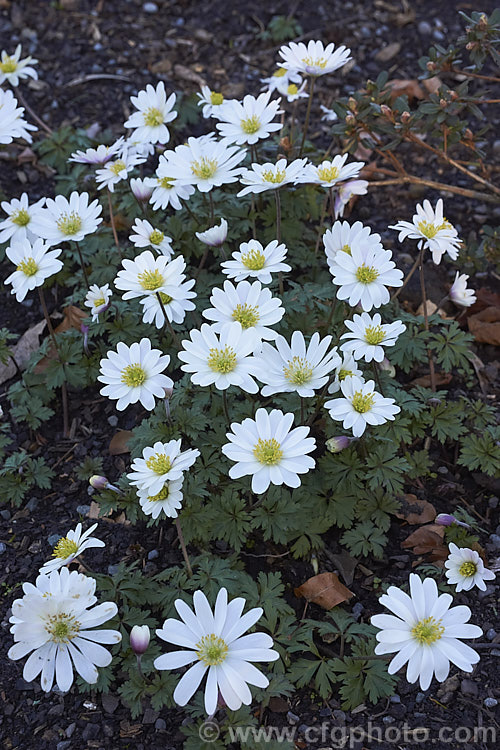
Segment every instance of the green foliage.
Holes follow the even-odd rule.
[[[266,29],[260,32],[257,36],[264,41],[271,41],[277,44],[289,41],[302,34],[302,28],[298,22],[291,16],[285,16],[279,15],[272,17]]]
[[[0,494],[3,500],[19,506],[25,498],[28,492],[34,487],[41,489],[48,489],[51,485],[51,481],[55,474],[42,457],[36,458],[29,456],[25,450],[20,450],[7,457],[0,469]]]
[[[458,459],[458,464],[467,467],[470,471],[479,470],[491,476],[500,476],[500,427],[496,426],[489,426],[482,435],[468,434],[462,439],[460,455]]]

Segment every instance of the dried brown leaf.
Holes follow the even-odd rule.
[[[413,100],[420,100],[425,98],[425,93],[417,79],[392,79],[387,82],[386,87],[391,89],[391,99],[393,100],[400,96],[406,95],[410,101]]]
[[[332,572],[325,572],[312,577],[294,590],[295,596],[305,598],[308,602],[312,602],[328,610],[349,599],[355,595],[347,587],[342,584],[336,574]]]
[[[451,382],[453,377],[451,373],[435,373],[435,384],[440,386],[447,385]],[[414,386],[431,387],[431,379],[430,375],[426,375],[417,378],[411,381],[410,385]]]
[[[128,453],[130,452],[130,448],[128,446],[128,440],[133,436],[133,432],[128,430],[120,430],[113,436],[110,442],[109,447],[109,451],[110,455],[118,455]]]
[[[46,324],[45,321],[41,321],[30,328],[24,333],[16,344],[11,348],[12,354],[20,370],[25,370],[30,357],[40,347],[40,336]],[[13,362],[10,358],[5,365],[0,362],[0,384],[15,376],[17,371]]]
[[[401,503],[400,510],[394,514],[398,518],[406,520],[410,525],[425,524],[435,519],[436,515],[436,510],[432,504],[425,500],[417,498],[414,494],[408,493],[397,498]]]
[[[500,346],[500,307],[490,306],[478,313],[468,317],[468,324],[469,330],[473,335],[477,342]]]
[[[431,555],[432,559],[445,559],[448,555],[448,547],[443,543],[444,535],[444,527],[436,524],[428,524],[417,529],[405,540],[401,544],[401,548],[410,550],[417,555]]]

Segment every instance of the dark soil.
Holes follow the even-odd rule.
[[[462,25],[457,10],[475,10],[475,3],[418,1],[411,5],[397,0],[301,2],[157,0],[154,4],[131,0],[0,1],[0,49],[12,49],[18,42],[38,60],[41,80],[22,89],[35,110],[53,128],[67,123],[75,127],[119,130],[129,113],[131,93],[163,79],[168,89],[193,92],[204,82],[233,98],[260,91],[260,78],[273,71],[279,45],[257,38],[273,16],[292,13],[302,27],[305,40],[316,38],[350,46],[356,63],[345,75],[331,76],[321,86],[318,100],[325,104],[360,87],[366,79],[387,68],[393,78],[415,78],[418,74],[417,62],[432,43],[455,39]],[[33,437],[21,426],[14,436],[16,445],[45,458],[59,473],[50,495],[35,491],[24,510],[3,509],[0,515],[0,580],[4,596],[1,612],[0,736],[5,750],[79,750],[86,748],[169,750],[183,746],[179,727],[187,715],[180,710],[145,711],[143,717],[133,721],[128,710],[114,695],[90,697],[71,690],[67,695],[43,694],[37,681],[29,684],[22,679],[22,664],[3,658],[12,641],[8,621],[12,600],[20,594],[19,582],[32,579],[47,555],[49,536],[73,527],[90,502],[87,484],[76,480],[73,469],[86,456],[105,456],[105,473],[112,480],[127,468],[124,458],[108,456],[109,439],[115,428],[130,429],[144,416],[138,408],[117,415],[114,405],[92,391],[72,400],[71,440],[60,438],[60,414]],[[484,698],[500,696],[498,677],[500,648],[485,656],[471,676],[452,670],[452,677],[442,685],[434,681],[425,695],[401,677],[397,696],[383,704],[344,713],[336,696],[323,704],[311,701],[309,689],[299,691],[277,712],[265,711],[265,724],[298,726],[297,747],[336,747],[341,727],[362,727],[374,737],[391,728],[396,739],[352,741],[349,747],[447,748],[455,746],[437,739],[440,727],[465,727],[457,746],[465,749],[495,747],[473,737],[473,727],[494,727],[500,737],[498,716],[484,705]],[[433,485],[408,487],[409,491],[433,502],[439,512],[449,510],[459,497],[480,520],[486,538],[497,529],[500,480],[466,475],[444,451],[436,459],[440,468]],[[93,566],[100,571],[125,559],[139,559],[148,572],[160,570],[173,560],[171,544],[164,545],[153,562],[147,559],[157,540],[141,523],[131,526],[99,520],[99,536],[108,546],[93,553]],[[407,579],[415,559],[399,547],[412,528],[395,524],[385,559],[357,572],[351,587],[364,604],[356,610],[364,622],[378,608],[372,585],[374,576],[401,586]],[[385,228],[397,218],[412,214],[418,191],[394,190],[365,197],[351,215],[385,234],[386,245],[394,241]],[[18,156],[23,147],[8,149],[13,158],[0,161],[0,189],[10,198],[27,190],[33,198],[54,193],[50,176]],[[495,220],[495,209],[454,197],[450,218],[465,234]],[[473,608],[473,621],[487,630],[498,628],[498,586],[489,585],[486,593],[473,598],[456,597],[457,603],[466,603]],[[41,317],[36,303],[30,300],[21,308],[4,292],[1,324],[20,334]],[[303,607],[292,595],[293,587],[313,574],[311,565],[276,557],[271,568],[280,571],[299,615]],[[498,396],[498,353],[491,347],[477,346],[477,355],[490,366],[489,396]],[[306,729],[326,721],[337,732],[312,745],[303,739]],[[401,44],[400,51],[385,64],[375,56],[395,40]],[[428,740],[410,732],[418,726],[429,729]],[[327,541],[329,552],[339,552],[334,533]],[[283,550],[266,547],[256,553],[280,554]],[[446,272],[441,267],[437,285],[447,282]],[[495,280],[481,279],[473,286],[489,285]],[[323,570],[332,568],[327,556],[322,558]],[[491,11],[495,4],[485,1],[481,9]],[[182,563],[180,552],[175,551],[175,561]],[[253,559],[248,570],[258,572]],[[5,405],[5,383],[0,396]],[[319,610],[308,613],[321,618]]]

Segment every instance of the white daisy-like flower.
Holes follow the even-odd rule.
[[[328,393],[333,394],[337,393],[340,389],[342,382],[348,377],[356,376],[364,382],[362,371],[358,368],[357,363],[351,353],[345,353],[335,369],[335,378],[328,388]]]
[[[139,248],[146,247],[151,247],[159,253],[170,259],[174,252],[172,245],[172,238],[168,237],[160,230],[152,226],[148,220],[136,219],[131,229],[136,233],[129,236],[129,241]]]
[[[238,198],[249,193],[260,193],[264,191],[278,189],[287,184],[301,182],[304,170],[307,163],[307,159],[303,159],[297,159],[292,162],[287,163],[286,159],[280,159],[276,164],[270,163],[261,164],[253,163],[251,169],[243,169],[240,178],[240,182],[245,186],[237,195]]]
[[[325,122],[335,122],[338,118],[338,116],[334,110],[323,105],[320,105],[320,109],[322,113],[321,120]]]
[[[300,181],[306,183],[317,184],[325,188],[333,188],[340,182],[356,178],[365,164],[364,162],[353,162],[346,164],[349,154],[337,155],[331,160],[324,160],[319,166],[309,163],[305,168]]]
[[[287,88],[291,84],[296,84],[300,85],[302,82],[302,78],[299,73],[293,70],[288,70],[283,67],[278,67],[275,71],[272,76],[261,79],[261,82],[265,84],[268,91],[272,92],[279,91],[279,93],[283,93],[283,88]]]
[[[333,225],[331,229],[326,230],[323,236],[323,242],[328,265],[331,272],[338,252],[342,251],[351,256],[353,244],[358,244],[364,249],[374,252],[382,251],[383,247],[381,243],[381,238],[379,234],[372,234],[370,227],[366,227],[358,220],[352,226],[346,221],[336,221]]]
[[[362,358],[367,362],[382,362],[385,355],[384,347],[393,346],[400,335],[406,330],[406,326],[399,320],[389,324],[382,324],[380,313],[371,316],[364,312],[360,314],[355,314],[352,321],[346,319],[344,322],[349,331],[341,336],[341,340],[348,339],[340,347],[341,351],[352,354],[357,361]]]
[[[369,183],[365,180],[351,180],[349,181],[338,185],[334,201],[334,210],[335,220],[343,216],[345,208],[353,196],[358,195],[365,195],[367,192]]]
[[[24,665],[23,678],[29,683],[41,673],[41,687],[46,692],[51,690],[54,680],[62,692],[68,691],[73,683],[73,666],[84,681],[93,685],[98,679],[98,667],[108,666],[112,659],[111,653],[100,644],[118,644],[121,640],[120,631],[108,629],[92,630],[117,615],[117,605],[113,602],[104,602],[92,608],[88,597],[68,597],[68,585],[72,576],[66,567],[46,575],[39,575],[35,586],[46,595],[28,593],[21,599],[15,600],[12,605],[11,628],[15,642],[8,652],[9,659],[17,660],[32,652]],[[85,582],[85,587],[95,592],[96,580],[88,578]]]
[[[161,176],[159,171],[172,171],[162,162],[163,154],[160,158],[160,165],[156,173],[156,177],[150,177],[144,179],[145,186],[151,190],[151,195],[148,201],[153,205],[153,210],[164,209],[170,204],[174,210],[178,210],[182,208],[181,200],[188,200],[190,196],[194,194],[195,188],[191,185],[185,184],[181,184],[173,178],[165,175]]]
[[[494,572],[486,568],[481,557],[477,551],[467,548],[459,548],[455,543],[449,543],[449,549],[450,553],[444,565],[446,569],[445,574],[448,583],[456,585],[456,592],[464,591],[468,591],[476,585],[482,592],[486,590],[485,580],[494,580],[495,576]]]
[[[48,574],[69,564],[87,549],[94,547],[104,547],[105,543],[95,537],[91,537],[92,532],[97,528],[97,523],[91,526],[87,531],[82,534],[82,524],[78,523],[75,529],[68,531],[67,535],[59,540],[53,550],[53,558],[45,563],[40,569],[40,574]]]
[[[257,98],[251,95],[246,95],[241,102],[237,100],[230,100],[218,116],[220,121],[216,126],[224,140],[230,143],[253,145],[261,139],[267,138],[272,133],[279,131],[283,127],[282,123],[271,122],[275,117],[283,111],[279,109],[280,99],[270,101],[271,91],[260,94]]]
[[[38,130],[37,127],[27,122],[23,119],[24,107],[18,107],[18,102],[11,91],[0,88],[0,144],[10,144],[14,138],[22,138],[28,143],[32,143],[32,137],[29,132]]]
[[[203,107],[202,112],[204,118],[219,117],[222,108],[227,105],[227,100],[225,100],[223,94],[219,92],[213,91],[207,86],[203,85],[201,88],[201,93],[197,93],[198,100],[197,105]]]
[[[315,77],[324,75],[332,72],[340,68],[353,58],[350,57],[350,50],[344,46],[340,46],[335,49],[335,45],[332,42],[325,47],[321,41],[315,41],[311,40],[308,44],[291,42],[287,45],[282,46],[279,53],[283,61],[280,63],[284,68],[306,74]]]
[[[340,384],[343,397],[327,401],[324,405],[333,420],[342,421],[344,429],[352,429],[354,437],[360,437],[364,432],[367,425],[379,425],[395,419],[395,415],[401,411],[400,407],[396,405],[395,400],[391,398],[385,398],[375,390],[375,384],[373,380],[365,382],[357,376],[351,376],[344,379]]]
[[[287,99],[289,103],[296,101],[301,98],[307,98],[309,94],[306,90],[307,86],[307,81],[301,81],[299,84],[286,82],[282,79],[281,79],[276,87],[276,91]]]
[[[368,247],[355,240],[350,247],[351,252],[338,252],[329,266],[333,283],[339,287],[336,295],[338,299],[347,301],[353,308],[359,303],[364,311],[369,311],[373,308],[377,308],[389,302],[390,298],[388,287],[400,287],[403,283],[403,272],[398,269],[392,259],[392,251]]]
[[[218,594],[213,612],[203,591],[196,591],[193,596],[194,611],[180,598],[173,603],[182,621],[171,618],[165,621],[162,628],[155,631],[159,638],[187,650],[172,651],[155,658],[154,665],[157,670],[175,669],[195,662],[181,678],[173,693],[174,701],[181,706],[186,705],[194,694],[208,670],[204,699],[206,713],[210,716],[215,713],[220,693],[229,710],[238,710],[242,704],[250,705],[252,698],[248,684],[263,688],[269,686],[269,679],[250,662],[270,662],[278,659],[280,654],[272,649],[273,641],[269,635],[258,632],[242,635],[257,622],[263,613],[262,608],[255,608],[242,615],[246,600],[240,597],[228,602],[226,588],[221,588]]]
[[[89,203],[89,194],[85,192],[80,194],[74,190],[68,199],[60,194],[53,199],[46,199],[46,206],[33,218],[31,230],[44,239],[51,245],[64,241],[81,241],[85,236],[94,232],[102,221],[101,213],[102,208],[97,199]]]
[[[479,659],[477,651],[459,640],[483,636],[481,628],[468,622],[472,611],[466,606],[450,607],[454,599],[447,593],[439,594],[436,582],[432,577],[421,580],[417,574],[410,574],[410,596],[397,587],[392,586],[380,598],[379,602],[394,614],[379,614],[371,617],[371,624],[381,630],[375,635],[379,642],[374,650],[376,654],[396,653],[388,667],[389,674],[395,674],[408,662],[406,678],[411,684],[419,680],[421,690],[427,690],[434,676],[441,683],[449,676],[450,661],[461,670],[470,672]]]
[[[269,396],[276,393],[289,392],[297,392],[300,397],[311,397],[315,395],[315,391],[324,386],[328,381],[330,373],[340,364],[341,360],[335,347],[328,352],[333,336],[328,335],[321,340],[318,331],[313,334],[307,347],[302,332],[294,330],[290,345],[283,336],[277,336],[274,343],[275,347],[267,343],[263,343],[261,351],[256,355],[256,359],[260,366],[256,371],[257,378],[266,385],[261,390],[263,396]]]
[[[177,118],[177,112],[173,109],[176,99],[175,93],[171,94],[167,100],[164,82],[160,80],[155,89],[151,84],[147,85],[145,90],[141,90],[137,95],[130,98],[132,105],[137,109],[123,125],[127,128],[133,128],[132,137],[138,141],[165,144],[169,141],[170,135],[167,124]]]
[[[416,213],[413,217],[412,222],[400,221],[395,225],[388,227],[399,231],[398,238],[400,242],[407,238],[419,240],[417,244],[419,249],[425,248],[431,250],[433,262],[439,264],[444,254],[448,254],[453,261],[457,259],[462,242],[459,238],[457,231],[443,215],[443,200],[439,199],[434,210],[428,200],[424,200],[423,205],[417,204]]]
[[[253,329],[260,340],[275,339],[277,334],[273,329],[269,327],[280,321],[285,313],[281,300],[272,296],[270,290],[263,288],[259,281],[255,281],[251,284],[247,281],[240,281],[236,287],[229,281],[225,280],[223,289],[213,288],[210,300],[212,307],[202,312],[202,316],[213,322],[212,327],[216,333],[220,333],[224,327],[235,321],[239,322],[244,330]]]
[[[21,44],[18,44],[13,55],[9,55],[5,50],[2,50],[0,64],[0,85],[6,82],[15,87],[19,86],[19,81],[30,77],[36,80],[38,77],[37,71],[32,66],[39,61],[30,56],[21,59],[22,48]]]
[[[211,247],[220,247],[225,241],[227,237],[228,225],[227,221],[221,217],[220,221],[220,225],[216,225],[203,232],[195,232],[195,236],[203,243]]]
[[[90,308],[92,315],[92,322],[98,321],[100,313],[104,312],[109,306],[109,301],[112,294],[108,284],[101,286],[94,284],[90,286],[85,299],[84,305]]]
[[[239,250],[232,253],[232,260],[221,263],[221,270],[227,275],[238,282],[248,278],[254,278],[265,284],[271,283],[273,273],[290,271],[291,267],[283,262],[288,251],[284,244],[279,244],[277,240],[273,240],[264,248],[261,243],[253,239],[241,244]]]
[[[123,269],[119,271],[114,283],[117,288],[126,292],[122,295],[124,300],[154,295],[161,292],[175,299],[178,295],[183,296],[178,287],[185,278],[183,273],[186,267],[183,257],[179,256],[171,261],[166,255],[154,256],[150,250],[145,250],[133,260],[123,259],[122,263]]]
[[[165,389],[173,388],[173,380],[162,373],[170,363],[170,356],[162,354],[160,350],[151,348],[150,339],[142,338],[140,342],[134,342],[130,347],[122,342],[117,343],[117,351],[109,351],[106,358],[100,360],[100,374],[97,379],[106,385],[100,390],[101,394],[117,401],[116,408],[120,411],[124,410],[129,404],[133,404],[139,401],[147,411],[151,411],[155,406],[155,397],[164,398]]]
[[[131,471],[127,476],[131,484],[136,486],[141,490],[148,490],[151,495],[157,494],[162,488],[165,482],[182,478],[184,472],[193,465],[200,453],[197,449],[181,450],[181,438],[164,443],[158,441],[151,447],[144,448],[142,452],[142,458],[136,458],[131,465]]]
[[[137,492],[139,499],[139,503],[144,514],[152,516],[153,519],[157,519],[161,513],[170,518],[177,518],[179,510],[182,506],[183,492],[182,494],[183,476],[177,480],[170,481],[166,481],[158,493],[154,494],[149,489],[138,489]]]
[[[291,429],[294,417],[292,413],[284,413],[276,408],[269,412],[263,408],[256,410],[255,419],[247,418],[241,423],[231,423],[231,432],[225,434],[230,442],[222,447],[223,454],[236,463],[229,469],[229,476],[234,479],[252,474],[252,491],[257,494],[265,492],[271,483],[275,485],[286,485],[294,488],[300,486],[299,474],[306,473],[315,466],[315,460],[309,455],[316,447],[315,439],[309,436],[309,427],[301,426]]]
[[[190,332],[190,340],[186,339],[182,341],[183,348],[178,354],[178,358],[184,363],[180,368],[185,372],[192,373],[191,378],[193,383],[203,386],[214,384],[217,389],[224,390],[233,385],[238,386],[248,393],[256,393],[259,389],[253,377],[256,363],[252,355],[260,340],[253,329],[243,330],[239,322],[233,322],[223,328],[220,334],[215,333],[214,327],[203,323],[200,330],[194,329]]]
[[[229,146],[222,142],[203,136],[199,138],[189,137],[187,143],[176,147],[174,151],[168,151],[163,154],[162,165],[162,171],[174,176],[180,185],[193,185],[201,192],[207,192],[216,187],[237,181],[241,170],[237,167],[245,157],[245,151],[236,146]]]
[[[22,587],[26,600],[28,597],[39,598],[49,598],[55,594],[59,594],[64,597],[71,603],[85,600],[90,607],[98,601],[95,595],[95,579],[89,577],[76,571],[71,571],[66,567],[62,567],[59,572],[59,576],[50,577],[46,575],[38,575],[35,585],[29,582],[23,583]]]
[[[57,258],[63,252],[59,248],[51,250],[49,244],[38,238],[32,243],[27,239],[17,242],[13,242],[6,250],[7,258],[16,266],[16,270],[5,279],[5,284],[12,284],[11,294],[15,294],[18,302],[23,301],[27,293],[37,287],[42,286],[45,280],[62,269],[64,263]]]
[[[78,150],[76,152],[72,153],[68,161],[77,163],[81,163],[89,165],[100,165],[105,164],[120,152],[123,148],[125,140],[123,136],[110,145],[98,145],[97,148],[89,148],[84,151]]]
[[[26,239],[33,241],[37,237],[30,229],[31,223],[45,203],[45,197],[30,206],[27,193],[23,193],[19,199],[15,198],[10,201],[3,201],[0,206],[7,215],[7,218],[0,222],[0,243],[8,241],[20,241]]]
[[[161,291],[154,295],[148,296],[141,300],[140,303],[143,307],[143,323],[154,323],[158,329],[162,328],[165,322],[165,312],[170,322],[179,324],[183,323],[187,311],[191,311],[195,309],[195,305],[191,300],[197,296],[195,292],[191,291],[196,281],[192,279],[177,283],[175,299],[168,294]],[[158,299],[158,295],[162,302]]]
[[[146,162],[146,157],[142,155],[135,149],[124,147],[116,158],[108,161],[101,169],[97,169],[95,173],[95,177],[98,189],[102,189],[107,188],[110,192],[114,192],[115,185],[128,177],[129,174],[137,165]]]
[[[474,290],[467,288],[467,282],[470,275],[460,274],[458,270],[456,273],[455,279],[450,289],[449,294],[450,299],[458,306],[463,307],[471,307],[477,300]]]
[[[137,200],[141,202],[145,202],[149,201],[152,195],[154,187],[151,184],[151,178],[143,178],[145,179],[137,178],[131,178],[129,183],[132,192],[134,196]]]

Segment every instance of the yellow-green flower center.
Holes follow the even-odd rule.
[[[146,270],[138,274],[138,280],[142,287],[144,289],[148,291],[155,291],[161,287],[164,283],[164,278],[158,269],[150,271]]]
[[[373,345],[377,345],[381,343],[385,338],[385,333],[381,325],[375,326],[367,326],[365,330],[365,340],[367,344]]]
[[[20,209],[11,214],[10,218],[13,223],[21,227],[28,225],[30,221],[30,215],[26,209]]]
[[[278,169],[274,170],[269,169],[262,171],[261,175],[264,180],[271,183],[276,184],[282,183],[286,176],[286,170]]]
[[[126,170],[126,164],[123,160],[119,159],[109,165],[109,169],[115,176],[119,176],[120,172],[122,172],[125,168]]]
[[[309,56],[301,59],[304,64],[310,67],[316,67],[322,69],[326,67],[328,61],[325,57],[313,58]]]
[[[140,387],[147,379],[147,374],[140,364],[130,364],[123,369],[121,373],[121,382],[130,387]]]
[[[148,469],[154,472],[159,475],[167,474],[172,468],[172,463],[169,456],[161,453],[157,453],[152,456],[146,460],[146,465]]]
[[[220,93],[212,91],[210,95],[210,100],[212,105],[216,105],[217,106],[222,104],[224,100],[224,96]]]
[[[158,185],[164,189],[172,189],[174,181],[175,178],[165,177],[160,177],[162,178],[158,178]]]
[[[164,117],[163,113],[159,108],[151,107],[144,112],[144,124],[149,127],[157,127],[161,125],[164,121]]]
[[[286,379],[292,384],[299,386],[303,385],[311,380],[313,373],[313,369],[307,359],[296,356],[289,360],[287,366],[282,369]]]
[[[478,570],[477,566],[474,562],[470,561],[466,561],[460,565],[459,570],[460,575],[467,577],[474,576]]]
[[[29,277],[34,276],[38,270],[38,266],[33,258],[27,258],[20,262],[16,268],[17,271],[20,271]]]
[[[440,230],[447,229],[451,229],[452,225],[443,217],[443,222],[439,225],[423,220],[416,225],[419,230],[426,238],[431,239],[435,237]]]
[[[340,171],[338,168],[332,165],[327,166],[323,166],[318,168],[317,172],[318,178],[322,181],[326,182],[330,182],[338,178]]]
[[[149,242],[153,245],[159,245],[163,242],[164,238],[164,233],[163,233],[159,230],[155,229],[149,236]]]
[[[209,159],[203,156],[200,160],[196,160],[191,163],[191,170],[194,175],[204,180],[212,178],[215,174],[218,167],[218,163],[216,159]]]
[[[15,72],[18,66],[18,64],[14,58],[7,56],[0,64],[0,69],[3,73],[7,74]]]
[[[236,368],[237,362],[237,355],[230,345],[220,349],[214,348],[210,349],[208,359],[207,361],[208,365],[212,371],[222,374],[226,374],[231,372]]]
[[[63,214],[61,215],[57,222],[57,227],[62,234],[67,235],[72,235],[77,233],[80,231],[82,224],[82,220],[78,213],[73,211],[74,212]]]
[[[379,272],[373,267],[363,264],[357,268],[356,273],[356,278],[360,283],[365,284],[369,284],[374,282],[379,276]]]
[[[158,293],[163,304],[166,305],[171,303],[173,299],[171,296],[163,292],[158,292]]]
[[[247,305],[249,304],[238,304],[233,311],[232,318],[236,321],[240,323],[243,329],[247,329],[256,325],[259,321],[259,317],[258,307]]]
[[[350,256],[352,255],[351,248],[349,244],[344,244],[340,249],[341,252],[345,252],[346,253]]]
[[[242,119],[240,123],[242,129],[245,134],[252,135],[257,133],[261,126],[260,120],[256,115],[252,115],[248,117],[243,119]]]
[[[298,93],[298,89],[297,85],[292,83],[292,84],[289,85],[287,89],[287,94],[290,95],[295,95]]]
[[[251,270],[255,271],[260,270],[264,268],[266,259],[264,253],[257,249],[251,249],[248,253],[242,254],[241,261],[245,267]]]
[[[148,496],[148,500],[151,502],[157,502],[165,500],[169,497],[170,493],[170,483],[166,482],[160,492],[153,496]]]
[[[65,559],[74,555],[78,550],[78,544],[75,542],[66,538],[61,538],[57,543],[53,550],[52,555],[57,558]]]
[[[47,622],[45,626],[47,632],[50,636],[51,641],[57,643],[68,643],[78,635],[81,626],[80,623],[72,614],[60,613],[56,615],[52,615],[47,618]]]
[[[273,77],[277,77],[280,78],[285,76],[287,72],[287,69],[280,67],[273,73]]]
[[[283,457],[283,452],[280,443],[274,438],[264,440],[260,438],[254,447],[253,452],[254,457],[259,463],[270,466],[278,464]]]
[[[362,414],[368,412],[372,407],[375,399],[372,393],[364,395],[360,390],[353,395],[352,400],[352,405],[356,412]]]
[[[222,664],[226,659],[228,651],[228,646],[224,640],[213,633],[202,637],[195,647],[198,658],[201,661],[207,666],[214,666]]]
[[[338,379],[341,383],[345,378],[353,375],[353,371],[345,369],[341,369],[338,374]]]
[[[441,624],[441,620],[436,620],[431,616],[420,621],[412,628],[411,633],[414,639],[421,645],[430,645],[441,638],[445,630],[444,626]]]
[[[105,299],[104,297],[100,297],[93,300],[93,307],[97,308],[105,304]]]

